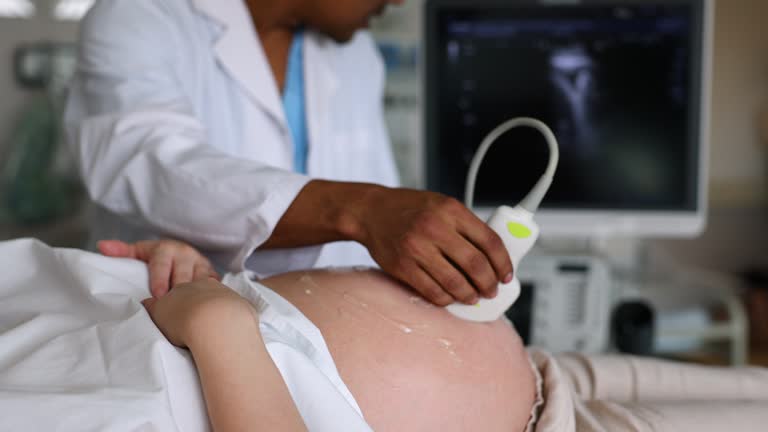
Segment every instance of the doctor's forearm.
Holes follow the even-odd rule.
[[[304,187],[285,213],[268,240],[260,248],[265,249],[289,248],[315,245],[337,241],[361,241],[363,233],[363,211],[385,187],[363,183],[350,183],[314,180]]]

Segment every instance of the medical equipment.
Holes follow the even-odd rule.
[[[536,117],[550,126],[558,138],[561,154],[557,176],[535,219],[547,238],[546,251],[534,251],[516,273],[523,291],[513,310],[530,299],[534,313],[527,319],[539,347],[560,351],[568,334],[577,334],[578,346],[588,351],[606,343],[617,282],[601,250],[594,249],[615,237],[632,240],[645,236],[691,236],[701,231],[706,219],[710,89],[714,0],[649,0],[640,2],[616,0],[547,1],[501,0],[427,0],[425,4],[424,55],[425,179],[427,188],[462,200],[463,179],[455,175],[467,169],[477,144],[489,130],[507,118],[523,115]],[[474,212],[485,220],[502,203],[518,200],[526,194],[548,160],[543,146],[527,146],[523,158],[517,145],[499,145],[486,160],[474,197]],[[499,139],[521,143],[540,139],[528,128],[518,128]],[[575,261],[588,264],[589,270],[581,273],[560,271]],[[572,311],[579,320],[565,320],[555,310]]]
[[[520,262],[534,244],[539,234],[538,225],[534,222],[533,217],[550,186],[558,165],[559,153],[557,140],[551,130],[541,121],[530,118],[516,118],[503,123],[495,129],[484,139],[473,158],[467,178],[465,193],[465,205],[471,210],[473,203],[475,184],[480,165],[491,146],[501,135],[514,128],[522,126],[532,127],[542,133],[549,147],[549,161],[545,172],[524,199],[515,207],[502,206],[497,209],[488,221],[488,225],[500,236],[511,258],[515,271],[519,268]],[[520,295],[520,284],[516,275],[511,282],[499,285],[498,295],[493,299],[481,299],[476,305],[468,305],[457,303],[447,306],[448,311],[465,320],[484,322],[498,320]]]
[[[612,290],[613,284],[609,267],[605,260],[597,256],[581,255],[547,255],[531,254],[517,273],[522,289],[520,297],[505,315],[512,321],[526,344],[530,346],[543,347],[553,352],[571,352],[596,353],[604,351],[609,344],[609,324],[614,305]]]
[[[711,53],[713,2],[708,0],[582,0],[578,1],[494,0],[427,0],[425,12],[425,174],[428,189],[461,199],[464,183],[455,173],[466,171],[474,150],[487,131],[510,117],[532,116],[548,124],[558,137],[561,153],[558,175],[536,217],[548,240],[627,237],[693,236],[702,230],[706,219]],[[524,159],[515,145],[500,145],[486,161],[475,192],[476,212],[484,221],[500,204],[520,199],[530,189],[529,179],[536,179],[547,159],[543,146],[527,147]],[[539,139],[531,130],[514,130],[500,140],[516,142]]]

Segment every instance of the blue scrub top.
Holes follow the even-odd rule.
[[[295,32],[289,54],[283,98],[283,103],[287,121],[294,144],[294,170],[303,174],[307,174],[308,133],[306,124],[305,107],[305,86],[303,73],[304,69],[303,52],[303,29]]]

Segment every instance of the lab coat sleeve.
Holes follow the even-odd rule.
[[[79,164],[81,175],[91,199],[109,210],[165,236],[182,239],[215,254],[224,266],[233,271],[241,270],[247,257],[269,237],[285,211],[308,181],[307,177],[252,161],[237,158],[217,150],[207,142],[206,131],[195,115],[179,84],[176,62],[184,43],[176,33],[165,2],[154,0],[98,1],[82,26],[78,73],[72,87],[65,120],[70,146]],[[299,265],[312,265],[317,253],[309,253],[310,257]]]

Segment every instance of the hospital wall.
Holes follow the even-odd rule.
[[[745,267],[758,265],[764,268],[768,266],[768,171],[768,137],[761,133],[768,125],[765,113],[768,108],[768,3],[764,0],[721,0],[717,2],[714,48],[711,121],[710,210],[708,227],[699,239],[684,241],[659,241],[654,245],[688,263],[727,270],[740,270]]]

